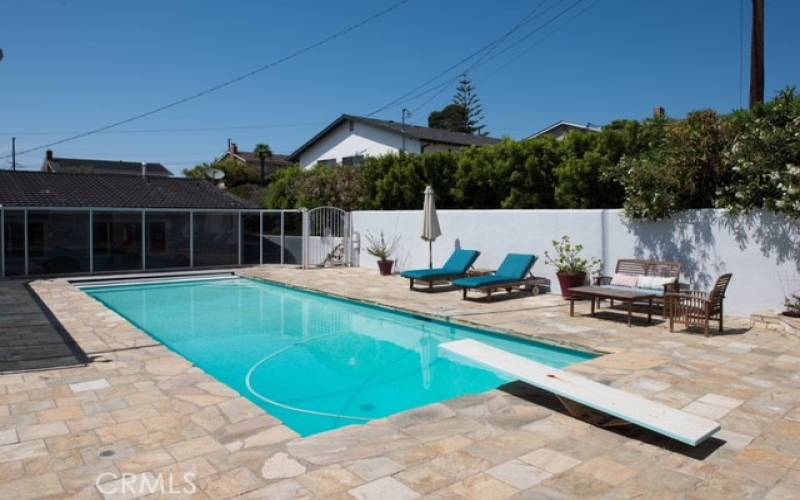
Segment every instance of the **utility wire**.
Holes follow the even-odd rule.
[[[387,109],[405,100],[412,100],[418,97],[419,95],[408,99],[407,98],[416,92],[426,87],[433,82],[475,57],[487,51],[493,50],[495,46],[520,29],[526,23],[530,21],[536,12],[545,0],[543,0],[538,4],[515,25],[511,29],[495,39],[443,70],[416,87],[369,113],[365,116],[370,117]],[[429,89],[419,94],[423,95],[433,90]],[[434,89],[440,87],[437,85]]]
[[[548,26],[581,3],[584,0],[577,0],[531,31],[516,40],[495,54],[488,56],[477,61],[464,71],[464,75],[482,66],[495,59]],[[461,75],[457,76],[447,81],[442,85],[440,90],[413,109],[412,113],[416,112],[434,99],[444,91],[448,85],[452,85]],[[547,8],[545,12],[551,9]]]
[[[400,1],[362,20],[320,40],[297,50],[289,54],[241,75],[185,97],[131,117],[59,140],[38,146],[19,151],[15,154],[22,155],[96,134],[103,131],[147,117],[196,99],[234,84],[302,55],[345,35],[374,21],[406,4],[411,0],[400,0]],[[10,158],[10,153],[0,157],[0,159]]]
[[[98,132],[100,134],[157,133],[223,131],[230,130],[251,130],[277,128],[288,128],[317,126],[327,124],[327,122],[314,122],[312,123],[278,124],[262,125],[243,125],[235,126],[203,127],[175,128],[151,129],[137,129],[109,130]],[[8,136],[41,135],[54,135],[75,134],[82,133],[78,131],[24,131],[22,132],[0,132],[0,135]]]

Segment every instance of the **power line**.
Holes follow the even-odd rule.
[[[240,75],[188,96],[150,110],[107,125],[103,126],[59,140],[17,152],[17,154],[21,155],[79,139],[128,123],[147,117],[196,99],[234,84],[302,55],[368,24],[388,14],[409,2],[411,0],[400,0],[400,1],[362,20],[320,40],[297,50],[285,56]],[[7,158],[11,155],[3,155],[0,159]]]
[[[487,51],[493,50],[496,45],[518,30],[527,23],[546,0],[543,0],[536,6],[508,31],[503,34],[450,66],[409,91],[396,98],[366,115],[368,118],[397,104],[416,92],[442,77],[471,59]],[[421,93],[424,94],[430,92],[430,89]],[[414,100],[417,96],[406,100]]]
[[[235,130],[252,130],[278,128],[296,128],[325,125],[328,122],[314,122],[312,123],[278,124],[260,125],[248,125],[205,127],[171,128],[153,129],[140,129],[106,130],[97,133],[99,134],[159,133],[220,131]],[[21,132],[0,132],[0,135],[7,136],[21,136],[28,135],[32,136],[41,135],[54,135],[75,134],[82,133],[78,131],[25,131]]]
[[[523,36],[519,38],[495,54],[485,57],[477,61],[463,72],[468,73],[484,65],[498,57],[548,26],[581,3],[584,0],[577,0],[559,12],[554,16]],[[412,112],[416,112],[430,102],[444,91],[448,84],[451,85],[461,76],[457,76],[446,82],[441,86],[441,90],[413,109]],[[542,13],[546,12],[557,4],[554,4]]]

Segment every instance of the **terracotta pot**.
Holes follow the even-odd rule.
[[[392,269],[394,262],[393,260],[387,260],[380,260],[377,262],[379,269],[381,275],[386,276],[392,274]]]
[[[562,296],[569,299],[572,295],[569,289],[573,287],[584,286],[586,278],[586,273],[568,273],[558,272],[557,274]]]

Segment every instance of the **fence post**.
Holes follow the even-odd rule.
[[[0,277],[5,277],[5,228],[4,217],[5,211],[1,204],[0,207]]]
[[[310,229],[309,224],[309,220],[308,211],[306,208],[302,208],[302,242],[303,246],[302,255],[302,265],[303,269],[308,269],[308,255],[309,233]]]
[[[90,274],[94,274],[94,237],[93,218],[94,214],[93,209],[89,208],[89,246],[89,270]]]

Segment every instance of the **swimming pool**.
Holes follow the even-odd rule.
[[[244,278],[214,280],[85,288],[86,292],[188,360],[255,403],[304,436],[384,417],[420,406],[493,389],[509,381],[504,376],[439,355],[439,343],[464,338],[472,338],[558,368],[594,358],[592,354],[509,337],[356,302]]]

